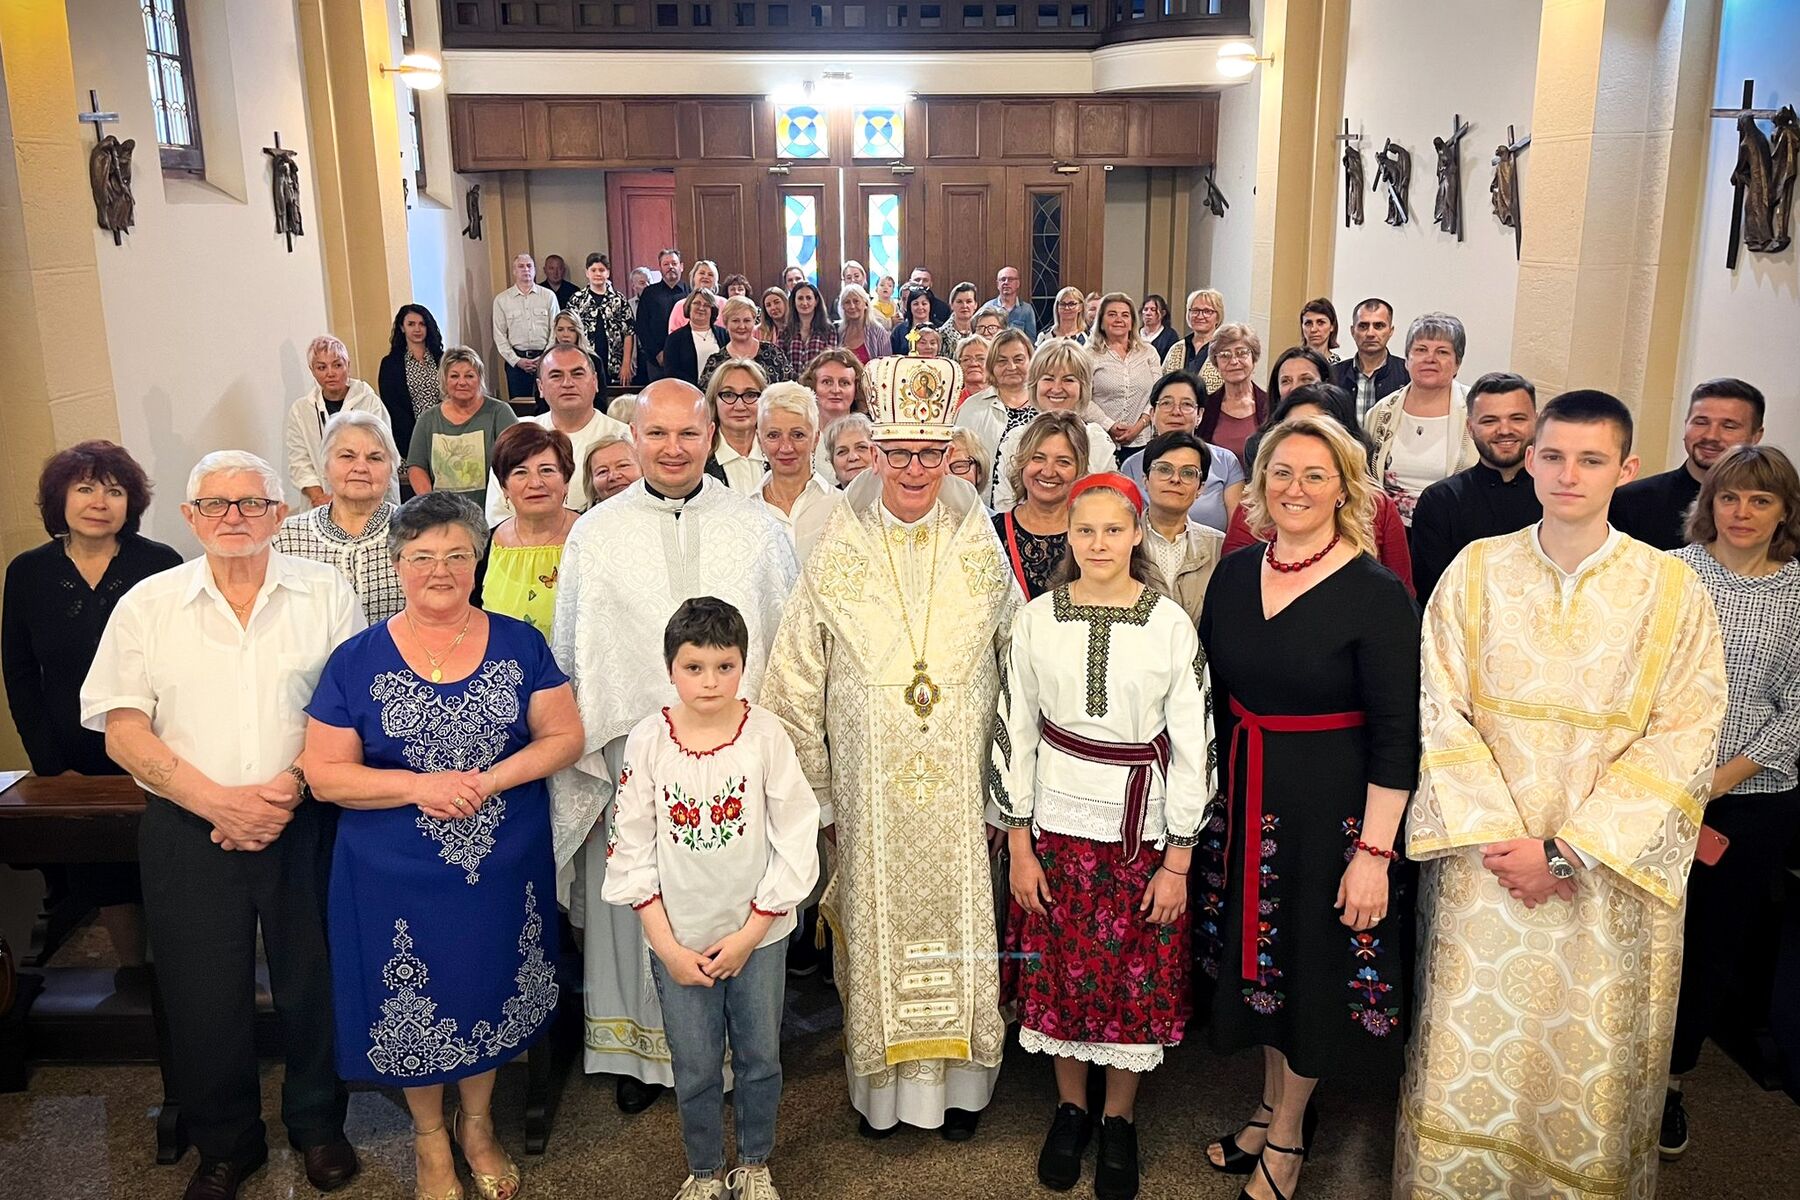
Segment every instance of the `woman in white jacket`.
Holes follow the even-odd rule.
[[[330,501],[325,482],[323,436],[327,422],[341,411],[365,411],[375,414],[386,425],[391,419],[379,395],[365,381],[350,378],[347,348],[338,338],[327,334],[314,338],[307,348],[307,360],[315,385],[291,404],[286,419],[284,439],[290,481],[314,508]],[[399,495],[397,482],[390,480],[390,500],[398,502]]]

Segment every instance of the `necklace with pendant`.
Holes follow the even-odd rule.
[[[885,528],[881,532],[881,539],[893,582],[895,598],[910,647],[914,654],[914,677],[908,685],[905,702],[922,722],[926,720],[941,697],[941,691],[930,676],[924,652],[920,642],[915,640],[903,588],[892,553],[890,539]],[[923,630],[925,647],[929,646],[929,633],[938,564],[939,539],[934,537]]]
[[[454,652],[464,639],[468,630],[473,612],[473,607],[466,614],[461,628],[451,643],[441,654],[433,655],[422,639],[409,609],[405,611],[407,622],[412,635],[432,666],[428,676],[433,683],[441,683],[443,679],[441,664]]]

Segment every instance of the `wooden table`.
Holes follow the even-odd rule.
[[[137,862],[138,824],[146,806],[146,796],[129,776],[28,776],[0,794],[0,863],[16,866],[84,862]],[[125,988],[79,1017],[80,1035],[56,1039],[56,1057],[111,1061],[135,1057],[119,1050],[134,1043],[154,1045],[164,1081],[164,1097],[157,1123],[157,1162],[168,1165],[179,1160],[188,1146],[179,1106],[170,1089],[166,1028],[152,970],[145,972],[148,987]],[[561,969],[563,997],[551,1026],[527,1059],[525,1139],[528,1153],[544,1152],[564,1076],[578,1049],[581,1006],[579,960],[568,954]],[[45,985],[33,1004],[41,1006],[58,992],[58,984],[96,990],[95,970],[76,968],[38,968]],[[258,971],[258,1051],[266,1056],[278,1054],[278,1027],[262,970]],[[25,1028],[35,1041],[44,1041],[26,1013]]]

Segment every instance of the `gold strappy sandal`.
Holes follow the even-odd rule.
[[[520,1173],[516,1163],[502,1151],[507,1163],[505,1171],[498,1175],[487,1175],[475,1170],[473,1161],[469,1159],[472,1180],[476,1191],[483,1200],[515,1200],[522,1190]],[[491,1113],[477,1114],[458,1109],[454,1119],[454,1130],[458,1144],[462,1143],[460,1124],[465,1118],[471,1121],[483,1121],[492,1122]],[[466,1147],[463,1155],[468,1159]]]
[[[465,1200],[461,1182],[457,1181],[441,1193],[430,1192],[421,1185],[415,1186],[415,1200]],[[420,1130],[415,1126],[412,1131],[416,1143],[421,1138],[444,1132],[444,1125],[440,1122],[439,1126],[426,1130]]]

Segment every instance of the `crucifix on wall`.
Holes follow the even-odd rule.
[[[1434,219],[1442,231],[1456,235],[1458,242],[1462,242],[1461,206],[1460,142],[1472,126],[1461,119],[1460,114],[1453,114],[1452,133],[1448,138],[1433,138],[1437,156],[1437,190],[1434,208]]]
[[[1501,225],[1513,228],[1515,233],[1515,258],[1520,257],[1522,250],[1522,224],[1517,157],[1531,142],[1529,134],[1522,139],[1517,137],[1514,126],[1508,124],[1506,141],[1497,147],[1491,163],[1494,167],[1490,190],[1494,211]]]
[[[1711,117],[1735,119],[1739,136],[1738,156],[1731,177],[1734,193],[1726,265],[1735,270],[1740,244],[1756,252],[1778,252],[1789,245],[1793,189],[1800,169],[1800,123],[1791,104],[1780,109],[1755,109],[1754,104],[1754,80],[1744,80],[1740,108],[1712,108]],[[1773,138],[1764,136],[1757,122],[1767,120],[1774,124]]]
[[[1364,223],[1363,185],[1364,181],[1364,166],[1360,144],[1363,139],[1360,133],[1352,134],[1348,118],[1344,119],[1344,132],[1334,138],[1343,144],[1342,161],[1344,169],[1345,207],[1345,227],[1360,226]]]
[[[304,234],[299,198],[300,185],[295,150],[281,147],[279,131],[274,133],[274,146],[261,148],[272,159],[272,197],[275,213],[277,234],[286,236],[288,253],[293,251],[293,238]]]
[[[90,182],[99,226],[112,233],[116,245],[122,245],[122,233],[134,224],[134,199],[131,192],[131,161],[136,139],[119,140],[115,135],[104,133],[103,124],[119,122],[118,112],[101,111],[96,90],[90,90],[90,111],[78,114],[78,121],[95,126],[97,142],[89,157]]]

